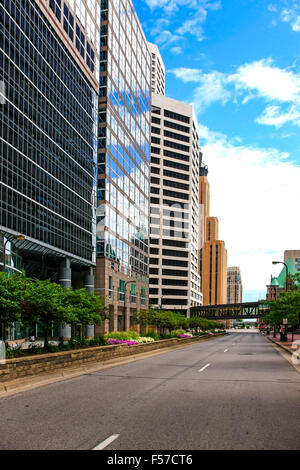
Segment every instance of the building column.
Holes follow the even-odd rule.
[[[95,280],[94,276],[93,267],[89,267],[85,274],[84,282],[84,286],[87,291],[91,293],[92,292],[94,291],[95,284]]]
[[[115,308],[114,305],[109,305],[109,316],[110,314],[109,323],[109,332],[113,332],[117,331],[118,319],[118,308]]]
[[[86,325],[85,329],[86,331],[86,335],[87,339],[93,339],[95,335],[95,326],[93,325]]]
[[[65,288],[70,288],[71,286],[71,278],[72,272],[70,264],[70,258],[66,258],[61,262],[60,266],[59,277],[59,283]],[[67,340],[71,339],[71,325],[69,324],[59,325],[59,336],[63,338],[63,340]]]

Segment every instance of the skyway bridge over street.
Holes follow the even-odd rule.
[[[201,306],[197,306],[191,307],[190,312],[191,317],[197,316],[212,320],[240,319],[257,319],[262,317],[266,315],[269,311],[269,306],[264,304],[261,302],[246,302],[248,303],[231,304],[215,305]]]

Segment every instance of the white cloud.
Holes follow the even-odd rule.
[[[213,72],[208,74],[203,74],[199,80],[200,84],[194,91],[193,102],[195,109],[198,113],[202,112],[210,105],[214,102],[220,102],[224,105],[229,100],[231,96],[231,92],[225,88],[226,82],[226,77],[221,73],[217,72]]]
[[[200,125],[200,139],[202,146],[204,162],[208,165],[211,197],[211,215],[219,218],[220,239],[225,241],[228,252],[228,265],[240,265],[242,274],[244,290],[254,290],[264,291],[265,285],[269,283],[271,273],[276,274],[272,265],[272,259],[283,259],[283,250],[299,246],[300,218],[295,216],[295,205],[300,199],[300,168],[287,159],[288,154],[280,152],[276,149],[252,147],[229,141],[227,137],[222,134],[210,131],[207,127]]]
[[[174,40],[183,41],[187,35],[195,36],[197,40],[202,41],[204,37],[203,25],[206,20],[208,10],[213,11],[221,9],[222,7],[220,0],[215,1],[205,0],[145,0],[145,1],[151,10],[158,9],[163,9],[164,17],[159,19],[158,22],[165,21],[170,22],[174,20],[176,23],[177,28],[172,36],[173,36]],[[152,32],[152,33],[157,43],[157,33],[160,31],[156,26]],[[158,36],[160,41],[159,43],[165,47],[171,43],[163,43],[159,34]],[[178,27],[178,19],[181,19],[183,16],[185,19],[182,24]]]
[[[276,5],[272,4],[269,4],[268,6],[268,10],[272,12],[276,12],[277,10],[277,9]]]
[[[248,89],[255,92],[260,96],[270,100],[276,100],[284,102],[293,102],[295,99],[300,101],[300,75],[286,69],[281,69],[273,65],[273,60],[269,58],[253,62],[239,67],[236,73],[228,77],[229,81],[233,81],[237,89]]]
[[[245,64],[237,68],[236,72],[231,74],[226,74],[215,71],[205,74],[199,69],[194,69],[182,67],[176,69],[170,70],[177,78],[182,80],[184,83],[193,82],[198,84],[193,93],[193,104],[198,112],[205,110],[211,103],[218,102],[224,104],[228,102],[231,97],[236,103],[240,97],[242,105],[245,105],[252,99],[261,99],[269,103],[261,115],[255,119],[258,124],[273,125],[278,128],[287,123],[300,126],[300,74],[289,68],[282,69],[275,66],[271,57],[250,63]],[[288,109],[284,109],[283,105],[290,105]]]
[[[198,69],[187,68],[183,67],[179,67],[179,68],[171,70],[169,70],[169,72],[175,74],[176,78],[177,78],[181,79],[184,83],[193,82],[197,82],[201,81],[202,71]]]
[[[170,45],[178,41],[179,38],[180,40],[180,36],[176,35],[172,33],[168,30],[165,30],[156,35],[156,44],[162,48],[163,49],[169,45]]]
[[[282,22],[290,24],[293,31],[298,32],[300,32],[300,16],[299,12],[300,8],[300,5],[299,5],[295,3],[289,6],[293,7],[291,8],[283,8],[280,13],[279,18]],[[270,12],[278,12],[278,8],[275,5],[271,4],[267,7]],[[272,24],[274,26],[278,23],[274,20],[273,19]]]
[[[277,106],[267,106],[262,115],[255,120],[260,124],[273,125],[277,128],[279,128],[286,123],[291,122],[296,125],[300,126],[300,109],[295,106],[291,106],[287,112],[282,112],[281,108]]]
[[[171,53],[175,55],[179,55],[183,53],[183,51],[182,47],[178,46],[175,46],[171,48],[170,51]]]

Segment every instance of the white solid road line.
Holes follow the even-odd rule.
[[[95,450],[101,450],[108,446],[109,444],[119,437],[119,434],[115,434],[109,437],[101,443],[94,448],[92,449]]]
[[[205,365],[203,368],[202,368],[198,371],[201,372],[205,370],[206,368],[210,366],[210,364]]]

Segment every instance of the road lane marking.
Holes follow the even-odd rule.
[[[226,349],[225,348],[224,353],[228,351],[228,349]]]
[[[202,368],[198,371],[201,372],[205,370],[206,368],[210,366],[210,364],[205,365],[203,368]]]
[[[120,436],[118,435],[120,434],[115,434],[109,437],[101,443],[94,448],[93,450],[101,450],[108,446],[111,443]]]

